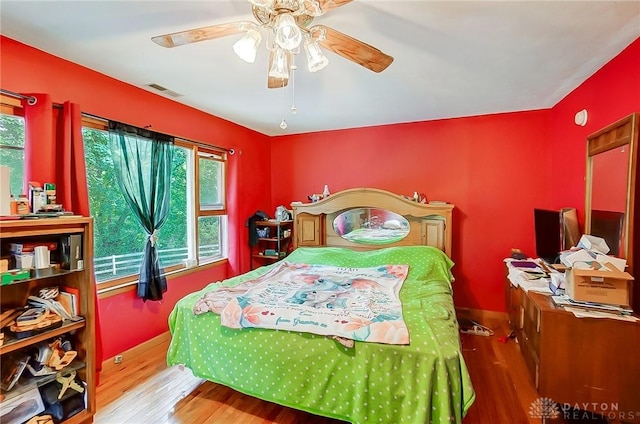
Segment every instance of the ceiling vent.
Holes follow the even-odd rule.
[[[183,95],[160,85],[158,84],[153,83],[146,85],[149,87],[155,90],[172,97],[182,97]]]

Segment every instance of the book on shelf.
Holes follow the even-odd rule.
[[[77,312],[75,295],[67,292],[60,291],[56,299],[58,303],[62,306],[69,315],[73,316],[77,316]]]
[[[30,311],[35,310],[39,308],[43,308],[47,309],[63,318],[61,319],[69,320],[73,318],[73,315],[68,312],[61,303],[54,299],[44,299],[34,296],[28,296],[28,303],[31,307]]]
[[[10,243],[9,248],[10,252],[14,254],[33,253],[36,247],[41,246],[46,246],[49,251],[53,251],[57,250],[58,246],[57,242],[53,241],[41,241],[37,242],[32,242]]]
[[[79,316],[81,312],[80,307],[80,291],[78,288],[62,285],[59,291],[59,295],[66,297],[69,301],[73,316]]]

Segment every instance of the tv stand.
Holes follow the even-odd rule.
[[[505,291],[507,310],[511,328],[515,333],[520,349],[534,385],[540,397],[550,398],[559,404],[599,414],[610,420],[616,419],[621,422],[640,423],[640,361],[637,353],[640,349],[640,322],[629,322],[611,319],[579,318],[555,305],[550,295],[522,290],[505,277]]]

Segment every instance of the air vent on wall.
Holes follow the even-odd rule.
[[[158,84],[152,83],[147,85],[147,86],[156,90],[164,94],[168,95],[172,97],[179,97],[183,96],[183,95],[172,90],[170,90]]]

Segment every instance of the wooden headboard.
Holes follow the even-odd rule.
[[[309,247],[330,246],[348,247],[358,250],[368,250],[394,246],[421,245],[427,245],[437,247],[451,257],[452,223],[452,212],[455,207],[451,204],[423,204],[409,200],[404,197],[384,190],[371,188],[354,188],[335,193],[322,200],[309,204],[292,203],[294,226],[294,248],[305,246]],[[404,239],[390,244],[378,245],[365,245],[354,243],[343,238],[334,231],[333,224],[335,217],[345,211],[356,208],[376,208],[388,210],[404,217],[409,223],[409,233]]]

